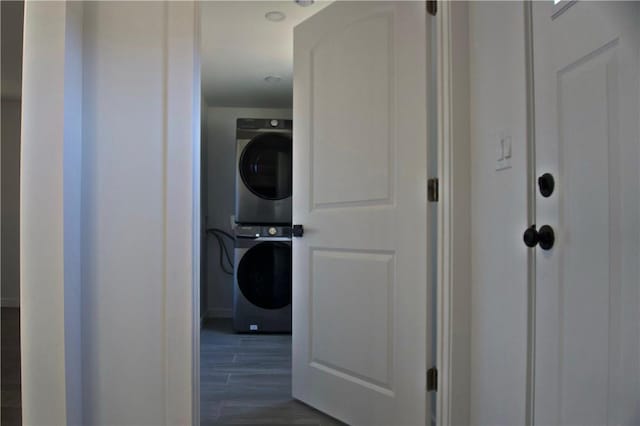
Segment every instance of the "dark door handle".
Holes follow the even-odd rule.
[[[530,227],[526,229],[523,235],[523,240],[526,246],[531,248],[536,246],[538,243],[538,232],[536,229],[536,225],[531,225]]]
[[[545,173],[538,178],[538,184],[541,195],[545,198],[551,196],[554,190],[555,185],[555,181],[553,177],[550,173]]]
[[[292,229],[292,233],[293,237],[303,237],[304,231],[303,225],[293,225]]]
[[[534,247],[539,244],[541,249],[546,250],[550,250],[553,246],[555,242],[555,235],[554,231],[552,227],[548,225],[544,225],[538,230],[536,230],[536,225],[532,225],[532,226],[526,229],[523,235],[523,241],[527,247]]]

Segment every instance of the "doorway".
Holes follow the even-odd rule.
[[[293,27],[325,7],[329,2],[223,2],[205,2],[200,5],[202,98],[202,146],[202,238],[200,362],[200,424],[223,424],[276,422],[281,424],[304,423],[334,425],[340,422],[292,398],[291,273],[291,134],[293,111]]]
[[[431,22],[421,2],[218,2],[201,6],[201,39],[203,106],[203,205],[203,313],[200,354],[201,410],[202,423],[231,423],[256,421],[337,423],[312,407],[350,424],[426,424],[433,411],[427,392],[427,371],[433,364],[434,279],[430,254],[435,255],[434,210],[428,208],[427,186],[433,152],[428,147],[434,119],[429,99]],[[271,186],[281,183],[277,171],[289,160],[291,172],[291,216],[286,219],[272,219],[284,197]],[[289,266],[273,253],[290,251],[291,304],[268,304],[279,299],[282,283],[275,273]],[[270,260],[245,269],[255,282],[246,286],[242,263],[261,246]],[[272,140],[270,154],[253,155],[246,151],[266,135]],[[293,139],[291,159],[278,150],[274,135]],[[281,327],[288,308],[292,314],[291,329]],[[256,201],[249,216],[244,210],[252,198]],[[279,244],[279,250],[265,250],[267,245]],[[252,297],[263,291],[272,298]],[[252,158],[250,167],[244,167],[243,159]]]

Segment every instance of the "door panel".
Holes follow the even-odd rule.
[[[334,34],[321,38],[311,50],[311,105],[313,128],[310,138],[312,154],[311,172],[313,181],[312,202],[313,207],[342,207],[360,203],[389,203],[392,184],[392,168],[393,118],[394,103],[393,94],[392,30],[393,9],[387,9],[359,21],[354,22]]]
[[[351,377],[363,385],[377,391],[391,391],[393,345],[393,254],[315,249],[312,252],[312,265],[311,290],[314,295],[311,318],[311,358],[313,366],[342,375]],[[353,311],[374,313],[372,315],[352,316]]]
[[[425,424],[427,417],[425,374],[429,354],[426,252],[427,230],[426,189],[427,142],[426,137],[427,22],[423,2],[336,2],[296,27],[294,34],[294,80],[293,219],[305,227],[304,237],[293,241],[293,396],[349,424]]]
[[[536,261],[536,313],[535,420],[537,424],[638,424],[638,339],[640,319],[638,315],[638,216],[639,194],[638,159],[639,132],[638,39],[639,8],[637,3],[579,2],[554,7],[551,2],[535,2],[533,6],[534,38],[536,138],[536,159],[538,176],[548,171],[556,177],[556,191],[548,198],[537,196],[537,225],[549,224],[556,229],[556,244],[551,251],[538,251]]]

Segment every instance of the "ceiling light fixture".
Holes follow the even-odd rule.
[[[269,75],[264,78],[265,82],[269,83],[270,84],[275,84],[279,83],[282,79],[281,77],[273,75]]]
[[[296,4],[300,5],[298,6],[306,7],[312,5],[314,2],[314,0],[294,0]]]
[[[270,21],[273,22],[280,22],[284,20],[285,20],[286,16],[283,12],[279,11],[270,11],[265,14],[265,18]]]

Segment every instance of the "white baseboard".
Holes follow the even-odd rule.
[[[232,318],[232,309],[222,308],[211,308],[206,311],[204,318]]]
[[[18,308],[20,305],[19,301],[19,297],[2,297],[0,301],[0,306],[3,307],[7,307]]]

